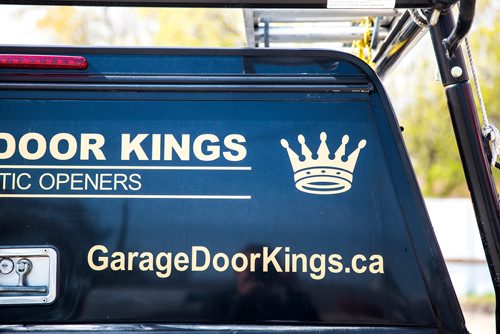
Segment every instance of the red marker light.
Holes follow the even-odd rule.
[[[87,68],[88,64],[85,58],[81,56],[66,56],[44,55],[2,54],[0,54],[0,68],[23,68],[46,69],[78,69],[83,70]]]

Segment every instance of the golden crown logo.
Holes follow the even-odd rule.
[[[360,152],[366,145],[366,140],[359,141],[357,148],[349,155],[346,161],[342,159],[345,155],[346,146],[349,141],[349,136],[344,134],[341,144],[335,153],[334,160],[329,159],[330,152],[326,143],[327,134],[323,131],[320,135],[321,142],[317,152],[317,159],[312,158],[312,153],[306,144],[305,139],[303,135],[298,135],[298,141],[301,145],[301,152],[303,159],[290,148],[287,140],[281,138],[281,144],[287,151],[294,173],[294,179],[297,190],[307,193],[322,195],[336,194],[348,191],[351,187],[353,179],[353,172]]]

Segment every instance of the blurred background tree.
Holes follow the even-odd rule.
[[[230,47],[245,45],[241,10],[230,9],[178,8],[165,9],[161,8],[148,9],[126,8],[93,8],[71,7],[51,7],[38,22],[39,28],[51,30],[59,43],[76,45],[126,45],[131,46],[148,44],[158,46],[189,46],[193,47],[208,46]]]
[[[405,128],[403,136],[423,193],[427,197],[464,197],[469,195],[446,103],[445,93],[440,80],[436,80],[438,71],[429,35],[427,34],[412,52],[384,81],[387,90],[397,113],[401,125]],[[477,9],[477,15],[470,35],[476,66],[480,75],[480,83],[491,124],[500,125],[500,101],[496,96],[496,90],[500,85],[500,68],[498,67],[500,58],[500,5],[492,0],[481,1]],[[494,175],[499,187],[500,173],[495,168]]]
[[[51,7],[45,11],[45,14],[38,20],[37,24],[41,29],[51,31],[54,41],[58,44],[81,45],[137,45],[147,41],[152,30],[149,24],[142,23],[136,11],[132,11],[126,8],[110,8],[102,7],[98,8],[86,7]]]
[[[216,9],[191,9],[175,8],[177,9],[159,10],[146,10],[147,15],[155,20],[159,26],[154,41],[156,45],[178,45],[198,47],[209,46],[231,47],[242,46],[246,45],[243,28],[243,18],[241,10],[228,9],[224,10]]]

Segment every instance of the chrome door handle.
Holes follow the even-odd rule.
[[[48,289],[47,286],[27,286],[26,281],[27,276],[31,272],[33,264],[30,260],[24,258],[15,263],[15,270],[19,277],[17,286],[4,286],[0,285],[0,294],[3,293],[46,293]],[[8,259],[3,259],[11,262],[13,260]]]
[[[15,248],[4,248],[0,247],[0,305],[35,304],[45,304],[53,302],[56,298],[57,262],[57,253],[55,249],[50,247],[43,247]]]

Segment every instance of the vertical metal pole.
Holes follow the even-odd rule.
[[[466,70],[464,57],[461,49],[457,49],[452,58],[448,58],[442,42],[450,33],[456,25],[452,13],[449,11],[442,14],[438,24],[430,28],[431,36],[443,84],[445,88],[448,105],[464,171],[474,207],[476,217],[496,296],[496,333],[500,334],[500,208],[496,188],[483,145],[478,117],[473,95]]]
[[[267,18],[264,18],[264,47],[269,48],[270,44],[269,46],[270,35],[269,37],[270,31],[270,25],[269,18],[265,17]]]

